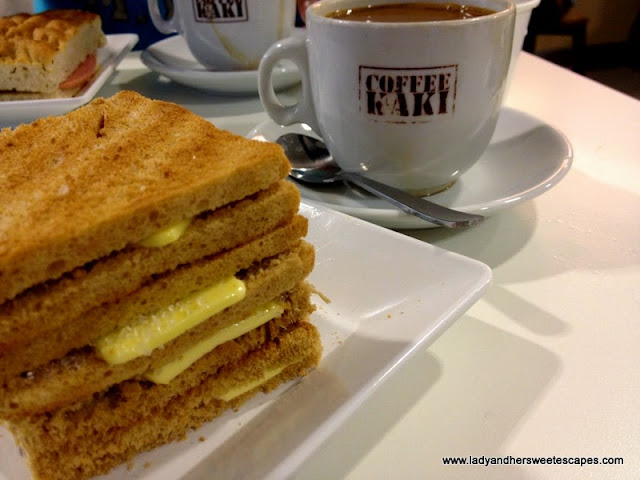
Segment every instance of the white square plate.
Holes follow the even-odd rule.
[[[402,362],[418,349],[426,348],[475,302],[480,298],[490,283],[490,268],[479,262],[349,216],[305,202],[300,212],[311,220],[308,240],[316,246],[317,262],[309,281],[331,301],[327,304],[315,296],[318,308],[311,319],[320,329],[324,350],[319,368],[306,377],[283,386],[267,395],[259,394],[236,412],[230,411],[189,435],[187,440],[170,444],[138,456],[133,464],[118,467],[102,479],[184,480],[286,478],[350,416]],[[20,480],[27,477],[16,449],[6,431],[0,430],[0,480]]]
[[[35,100],[0,101],[0,127],[12,127],[24,123],[29,123],[40,117],[60,115],[68,112],[89,102],[106,82],[122,60],[133,48],[138,41],[138,34],[114,34],[106,36],[107,43],[97,51],[97,59],[99,67],[92,80],[86,84],[76,96],[69,98],[43,99]]]

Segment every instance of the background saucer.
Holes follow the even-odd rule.
[[[257,70],[249,71],[209,71],[193,57],[183,37],[178,34],[155,43],[142,52],[141,57],[142,62],[153,71],[167,77],[176,83],[212,93],[228,95],[256,95],[258,91],[258,74]],[[300,73],[293,63],[282,63],[273,71],[273,84],[275,90],[281,90],[297,84],[300,80]]]
[[[468,171],[448,190],[428,197],[430,201],[458,210],[487,216],[499,210],[512,207],[540,195],[558,183],[570,169],[573,155],[571,145],[562,133],[534,117],[514,109],[503,108],[491,143],[476,164]],[[298,183],[303,198],[333,209],[392,229],[410,229],[429,228],[437,226],[393,207],[389,203],[347,185],[312,187]],[[269,120],[255,127],[247,136],[251,138],[273,141],[281,135],[291,131],[312,134],[307,126],[299,124],[287,127],[280,126]]]

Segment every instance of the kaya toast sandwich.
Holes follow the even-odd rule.
[[[177,105],[147,99],[133,92],[121,92],[109,99],[98,99],[64,116],[47,118],[0,132],[0,422],[10,430],[24,452],[34,479],[85,479],[108,471],[139,453],[183,437],[188,431],[241,404],[259,391],[267,391],[316,367],[322,352],[318,333],[309,321],[311,287],[304,281],[314,266],[314,248],[304,241],[308,221],[298,214],[299,191],[285,179],[290,165],[279,146],[246,139],[221,130]]]
[[[51,10],[34,15],[23,13],[0,18],[0,100],[30,100],[34,99],[68,97],[74,96],[93,75],[97,68],[96,53],[97,49],[106,43],[106,38],[101,29],[101,18],[93,13],[77,10]]]

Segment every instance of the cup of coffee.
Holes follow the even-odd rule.
[[[194,57],[208,69],[224,71],[233,70],[256,70],[264,52],[275,42],[290,35],[295,25],[296,9],[296,0],[187,0],[173,1],[173,8],[166,19],[161,13],[157,0],[147,0],[149,11],[153,24],[162,33],[170,33],[179,32],[184,38]]]
[[[291,38],[275,43],[265,54],[259,66],[259,94],[268,116],[281,126],[304,122],[323,138],[330,152],[341,167],[418,195],[427,195],[446,189],[476,162],[488,145],[494,131],[505,87],[513,39],[515,8],[512,0],[467,0],[464,5],[407,0],[322,0],[306,10],[307,39]],[[284,106],[280,103],[272,88],[271,73],[278,61],[291,60],[298,66],[302,76],[302,96],[298,103]]]

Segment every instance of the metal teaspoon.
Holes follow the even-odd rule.
[[[326,184],[338,181],[348,181],[389,202],[406,212],[437,225],[449,228],[457,228],[471,226],[479,223],[486,217],[450,209],[355,173],[341,170],[321,140],[306,135],[294,133],[288,133],[279,137],[275,142],[282,146],[292,166],[290,176],[295,179],[306,183],[317,184]]]

